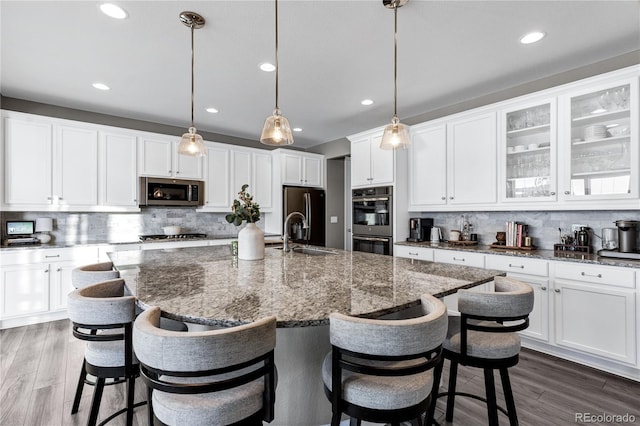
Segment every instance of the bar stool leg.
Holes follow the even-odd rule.
[[[510,381],[508,370],[507,368],[501,368],[500,371],[502,385],[509,418],[510,426],[517,426],[518,422],[516,408]]]
[[[453,421],[453,415],[455,400],[456,385],[458,365],[458,361],[451,360],[450,363],[451,363],[449,377],[448,391],[446,413],[446,421],[451,422]]]
[[[488,413],[489,426],[498,426],[498,419],[497,402],[495,388],[495,383],[493,374],[493,370],[489,368],[485,368],[484,370],[485,386],[487,403]]]
[[[149,386],[147,386],[147,402],[148,422],[148,426],[153,426],[154,424],[154,416],[152,402],[152,388]]]
[[[441,358],[440,362],[436,366],[434,370],[433,382],[431,396],[431,400],[429,408],[424,422],[425,426],[431,426],[433,422],[435,414],[435,410],[438,397],[440,384],[444,362],[444,358]]]
[[[85,362],[83,359],[81,370],[78,381],[76,391],[72,408],[71,414],[76,414],[78,411],[81,398],[84,385],[86,378],[86,367]]]
[[[127,426],[131,426],[133,423],[134,408],[135,380],[135,376],[132,375],[128,378],[127,383],[127,408],[126,421]]]
[[[97,422],[98,414],[100,406],[102,396],[105,383],[105,378],[97,378],[93,398],[91,408],[90,416],[88,422],[88,426],[95,426]]]

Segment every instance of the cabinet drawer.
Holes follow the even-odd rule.
[[[434,250],[430,248],[422,247],[413,247],[409,246],[396,245],[394,248],[394,256],[406,258],[418,259],[420,260],[433,261],[434,257]]]
[[[484,268],[484,254],[457,251],[443,250],[435,250],[434,258],[436,262],[441,262],[475,267]]]
[[[548,276],[548,262],[544,260],[534,259],[527,259],[519,257],[509,256],[490,255],[486,257],[486,267],[489,269],[494,269],[514,273],[542,276]]]
[[[560,262],[556,262],[555,269],[555,274],[556,278],[561,278],[578,281],[593,283],[613,285],[622,287],[635,288],[635,270],[630,268],[620,268],[598,265],[575,264]]]
[[[2,259],[1,264],[5,265],[20,264],[25,264],[62,261],[75,260],[87,260],[87,263],[94,262],[98,259],[98,251],[97,247],[74,247],[70,248],[53,248],[49,249],[41,248],[37,248],[3,252],[1,257]]]

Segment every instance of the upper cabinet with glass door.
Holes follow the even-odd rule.
[[[638,134],[638,78],[607,83],[565,96],[560,99],[565,110],[562,137],[567,166],[562,185],[564,197],[568,200],[613,199],[638,198],[639,169]]]
[[[502,201],[509,202],[536,201],[554,201],[556,197],[556,156],[556,104],[555,99],[549,99],[517,104],[502,111],[500,115],[501,129],[499,135],[500,140],[501,172],[503,183],[500,187]]]

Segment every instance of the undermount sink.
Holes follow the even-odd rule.
[[[333,251],[326,249],[314,247],[310,247],[296,246],[291,249],[292,252],[303,254],[320,256],[327,255],[336,255],[337,253]],[[278,249],[282,249],[282,247],[278,247]]]

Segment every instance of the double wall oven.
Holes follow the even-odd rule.
[[[393,245],[393,219],[392,186],[380,187],[354,189],[352,193],[352,239],[352,250],[388,255],[392,255]]]

